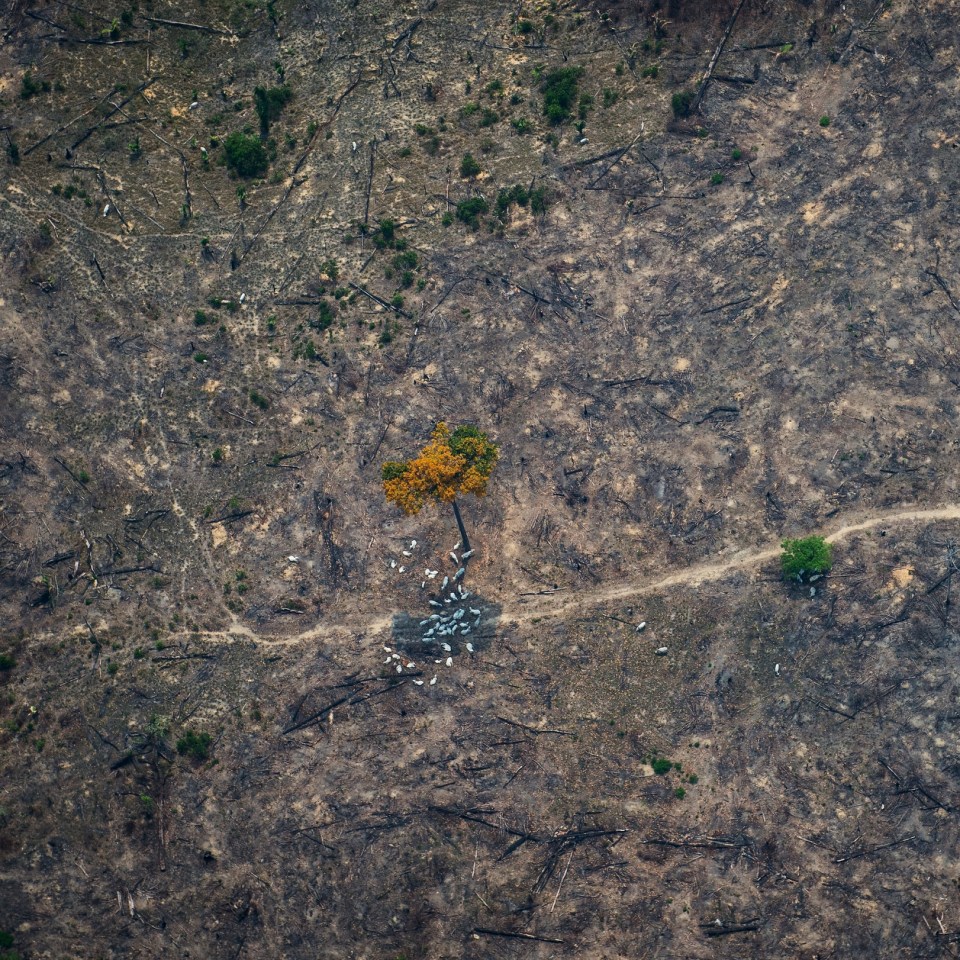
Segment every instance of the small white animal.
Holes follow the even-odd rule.
[[[448,657],[446,661],[446,666],[450,668],[453,664],[453,659],[452,657]]]
[[[430,681],[430,685],[435,685],[437,681],[437,676],[434,676]]]
[[[465,646],[468,652],[473,653],[474,649],[473,644],[468,642]]]

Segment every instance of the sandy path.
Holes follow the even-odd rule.
[[[734,573],[756,567],[779,557],[781,549],[779,541],[769,548],[742,550],[714,560],[682,569],[655,581],[643,579],[625,580],[587,590],[535,597],[503,607],[501,621],[521,623],[547,616],[554,616],[614,601],[622,601],[657,593],[679,586],[688,587],[722,579]],[[222,642],[231,642],[241,639],[259,640],[274,645],[292,645],[346,633],[362,633],[370,636],[391,629],[392,613],[373,619],[346,618],[339,624],[319,624],[297,635],[275,639],[263,638],[239,623],[229,632],[224,631],[200,633],[201,638]],[[937,508],[897,510],[863,517],[824,534],[826,541],[834,543],[856,533],[876,528],[911,523],[922,524],[946,520],[960,520],[960,504]],[[185,636],[197,637],[196,633]]]

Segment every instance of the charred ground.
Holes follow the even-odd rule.
[[[191,3],[87,6],[20,1],[1,23],[0,310],[0,600],[6,625],[0,650],[0,923],[24,957],[938,957],[958,954],[956,843],[958,794],[956,634],[949,602],[956,521],[890,523],[842,539],[833,576],[814,594],[782,585],[773,560],[709,581],[648,586],[700,563],[863,518],[956,503],[958,331],[956,3],[744,4],[696,113],[674,117],[673,95],[695,91],[739,5],[571,4]],[[384,661],[394,619],[428,614],[419,571],[443,564],[456,538],[448,516],[397,517],[381,498],[379,463],[413,453],[439,418],[480,423],[497,437],[503,454],[487,500],[463,505],[479,546],[467,583],[497,615],[496,633],[429,684],[433,662],[397,674]],[[579,69],[566,123],[544,117],[544,86],[554,72]],[[226,167],[227,146],[228,142],[263,174],[242,179]],[[415,573],[388,566],[416,538]],[[599,602],[611,584],[637,585],[615,602]]]

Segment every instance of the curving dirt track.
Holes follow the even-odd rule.
[[[635,578],[565,595],[551,594],[503,607],[502,619],[516,623],[528,622],[536,618],[561,615],[573,609],[654,594],[676,587],[690,587],[722,579],[734,573],[760,565],[778,557],[782,549],[778,543],[767,548],[740,550],[722,558],[682,569],[654,581]],[[347,617],[337,624],[319,624],[293,636],[272,639],[258,636],[253,630],[238,623],[229,631],[215,631],[198,634],[205,639],[230,643],[242,638],[278,645],[291,645],[320,639],[345,632],[372,635],[389,629],[393,615],[385,615],[372,620]],[[828,542],[835,543],[855,533],[886,526],[911,523],[923,524],[947,520],[960,520],[960,503],[934,508],[909,508],[863,516],[823,535]]]

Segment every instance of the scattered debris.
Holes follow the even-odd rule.
[[[655,651],[656,655],[661,656],[665,656],[668,652],[668,647],[660,647]]]

